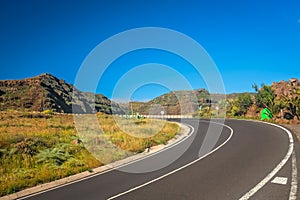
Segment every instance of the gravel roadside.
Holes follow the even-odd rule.
[[[300,140],[300,124],[292,124],[294,125],[286,124],[279,124],[289,129],[294,133],[298,140],[299,142]]]
[[[300,124],[292,124],[294,125],[286,124],[280,124],[283,126],[287,128],[293,132],[295,138],[294,141],[295,147],[294,145],[296,155],[296,159],[297,173],[298,174],[297,177],[296,188],[297,188],[297,196],[299,196],[300,192],[300,187],[298,186],[297,185],[297,183],[300,183],[300,165]],[[297,137],[297,141],[296,139]]]

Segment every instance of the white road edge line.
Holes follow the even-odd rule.
[[[239,200],[247,200],[251,197],[262,188],[265,184],[271,180],[286,163],[289,159],[294,149],[294,144],[293,137],[290,131],[287,129],[279,125],[266,122],[260,122],[263,123],[268,124],[279,128],[285,131],[287,134],[289,138],[289,148],[286,155],[285,156],[281,162],[260,182],[253,188],[248,192],[242,196]],[[291,200],[291,195],[289,199]],[[296,197],[296,194],[295,195]]]
[[[188,167],[210,155],[221,148],[222,147],[232,138],[233,134],[233,130],[230,126],[223,124],[215,122],[210,122],[213,123],[218,124],[223,126],[229,129],[230,129],[231,133],[229,137],[219,146],[210,152],[203,156],[185,165],[170,172],[159,177],[155,179],[153,179],[145,183],[135,187],[123,192],[109,198],[106,200],[112,200],[116,198],[124,195],[139,189],[155,182],[160,180],[177,172],[183,169]]]
[[[136,162],[138,162],[147,158],[151,157],[160,153],[163,151],[167,150],[183,142],[191,136],[194,132],[194,127],[190,126],[192,125],[181,123],[189,127],[191,131],[190,132],[186,137],[175,143],[168,146],[149,155],[147,155],[145,156],[132,161],[121,165],[116,167],[114,167],[110,170],[113,170],[124,167],[125,166],[132,164]],[[109,163],[108,165],[110,165]]]
[[[295,150],[294,150],[292,154],[292,171],[291,184],[291,188],[289,198],[289,200],[296,200],[297,198],[297,183],[298,185],[297,176],[297,166]]]
[[[31,194],[25,196],[19,197],[17,197],[18,200],[22,200],[25,199],[50,191],[63,187],[79,182],[95,177],[112,171],[117,169],[145,159],[153,156],[157,154],[167,150],[174,146],[179,144],[186,140],[191,136],[193,135],[194,131],[194,127],[188,124],[180,123],[189,127],[190,129],[189,135],[185,137],[179,141],[153,153],[129,162],[118,166],[113,166],[109,169],[105,171],[88,176],[71,182],[60,185],[44,190]],[[106,164],[109,166],[111,166],[111,164]]]

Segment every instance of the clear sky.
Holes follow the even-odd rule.
[[[222,76],[227,93],[249,91],[253,91],[252,84],[270,84],[274,81],[287,80],[292,77],[300,78],[300,0],[281,1],[277,0],[145,0],[102,0],[96,1],[60,0],[0,0],[0,64],[1,68],[0,79],[20,79],[35,76],[45,72],[50,73],[70,83],[74,82],[77,72],[86,56],[102,41],[120,32],[130,29],[144,27],[162,27],[172,29],[183,33],[194,39],[204,47],[216,64]],[[115,84],[122,75],[135,66],[151,62],[161,63],[175,68],[184,76],[188,78],[193,88],[203,88],[205,84],[185,61],[169,53],[150,49],[145,51],[131,53],[116,60],[101,79],[97,92],[110,97]],[[161,86],[148,85],[137,90],[135,96],[131,97],[137,100],[148,100],[169,90]],[[88,87],[79,89],[88,90]],[[120,96],[116,98],[124,98]]]

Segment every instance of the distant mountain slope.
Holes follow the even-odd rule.
[[[199,105],[204,104],[208,105],[217,101],[212,100],[208,91],[204,89],[197,90],[177,91],[173,91],[162,95],[150,101],[145,103],[139,102],[131,102],[133,111],[138,113],[147,115],[150,114],[160,114],[163,110],[165,114],[174,115],[179,115],[192,114],[198,110]]]
[[[91,93],[82,92],[78,90],[72,85],[67,83],[63,80],[61,80],[50,74],[43,74],[38,76],[21,80],[4,80],[0,81],[0,110],[14,109],[15,110],[42,111],[48,109],[58,112],[67,113],[71,113],[73,108],[78,113],[89,113],[95,110],[109,114],[113,113],[123,113],[118,104],[114,103],[104,96],[100,94],[95,95]]]

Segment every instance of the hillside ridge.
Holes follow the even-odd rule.
[[[66,83],[66,81],[58,78],[48,73],[45,73],[31,78],[27,78],[20,80],[0,80],[0,110],[4,110],[11,109],[15,110],[36,111],[53,110],[51,111],[62,113],[80,113],[103,112],[108,114],[117,113],[123,113],[118,104],[111,101],[108,98],[101,94],[94,94],[86,92],[83,92],[75,88],[72,84]]]
[[[144,115],[160,115],[162,112],[169,115],[190,114],[197,116],[208,117],[212,115],[217,115],[219,111],[226,111],[226,116],[236,116],[243,115],[249,117],[258,117],[261,107],[258,96],[265,95],[263,91],[270,87],[270,94],[273,99],[270,105],[277,118],[285,117],[290,114],[290,118],[299,117],[298,111],[300,108],[295,107],[300,98],[300,82],[297,78],[292,78],[288,81],[273,82],[269,87],[263,86],[255,92],[249,92],[226,94],[211,94],[205,89],[189,90],[173,91],[159,96],[147,102],[143,102],[115,103],[103,95],[80,91],[71,84],[48,73],[45,73],[34,77],[21,80],[0,80],[0,110],[6,110],[10,109],[14,110],[37,111],[51,110],[55,112],[64,113],[88,113],[101,112],[109,114],[134,114],[138,113]],[[277,112],[281,109],[281,113]],[[271,102],[264,102],[267,104]]]

